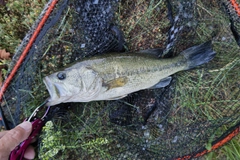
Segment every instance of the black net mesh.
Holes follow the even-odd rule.
[[[38,158],[45,159],[171,159],[188,155],[193,156],[203,149],[211,149],[211,145],[225,135],[231,132],[240,122],[240,108],[239,97],[240,93],[239,72],[239,47],[236,42],[236,38],[230,28],[229,23],[234,22],[235,31],[239,34],[239,21],[228,17],[237,17],[231,9],[231,15],[226,10],[231,7],[228,1],[221,1],[195,0],[187,1],[181,0],[163,1],[93,0],[59,0],[16,74],[5,92],[1,106],[9,127],[12,128],[18,124],[49,96],[45,86],[42,81],[43,77],[65,67],[71,63],[84,58],[112,51],[116,52],[141,50],[151,48],[162,48],[161,58],[175,56],[185,49],[212,39],[217,56],[209,63],[197,69],[179,73],[173,76],[173,80],[170,85],[164,88],[143,90],[129,95],[123,99],[112,101],[103,101],[84,103],[65,103],[52,107],[53,117],[46,124],[41,135],[39,145]],[[26,36],[17,51],[10,67],[9,73],[18,60],[20,55],[47,9],[52,1],[50,1],[31,30]]]

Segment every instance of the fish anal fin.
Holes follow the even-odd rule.
[[[169,85],[172,79],[172,77],[170,76],[168,77],[167,77],[163,79],[160,80],[159,83],[156,84],[149,89],[152,89],[161,88],[165,87]]]
[[[128,95],[121,95],[123,96],[113,97],[106,100],[116,100],[121,99],[127,96]]]

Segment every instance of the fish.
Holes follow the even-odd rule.
[[[50,96],[46,105],[51,106],[62,103],[73,102],[84,102],[108,100],[115,100],[123,98],[129,94],[141,90],[159,88],[167,86],[171,81],[171,76],[177,72],[191,69],[208,62],[213,59],[216,54],[212,47],[211,41],[209,41],[189,48],[181,52],[178,56],[171,58],[165,58],[161,59],[156,56],[156,50],[152,49],[137,52],[115,53],[109,53],[93,57],[77,62],[71,66],[47,76],[43,80],[44,84],[45,84]]]

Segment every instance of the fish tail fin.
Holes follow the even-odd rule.
[[[208,41],[204,43],[187,49],[180,53],[187,59],[187,65],[186,70],[191,69],[198,66],[208,62],[213,59],[216,54],[216,53],[212,48],[211,41]]]

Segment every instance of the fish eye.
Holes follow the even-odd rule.
[[[66,74],[62,72],[60,72],[57,74],[57,78],[60,80],[64,80],[66,78]]]

